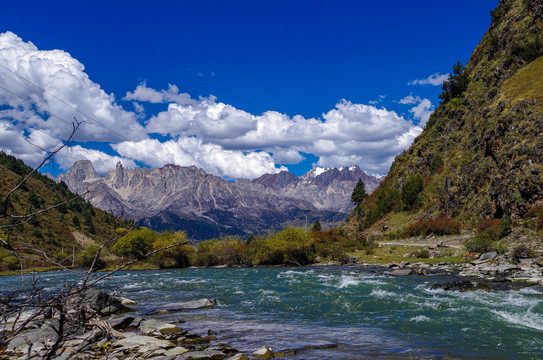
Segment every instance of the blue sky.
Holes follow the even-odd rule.
[[[71,1],[39,2],[18,1],[4,4],[0,14],[0,84],[12,93],[0,88],[0,148],[34,164],[41,152],[26,142],[23,137],[46,149],[54,148],[69,132],[68,122],[75,116],[86,120],[75,144],[57,157],[57,168],[46,170],[55,173],[65,170],[77,159],[89,158],[101,174],[109,170],[120,160],[127,166],[143,165],[155,168],[169,161],[184,165],[194,164],[224,178],[249,177],[286,168],[300,176],[314,166],[346,166],[355,163],[368,173],[385,174],[396,154],[409,146],[438,102],[439,82],[456,61],[466,61],[490,24],[489,12],[498,4],[497,0],[441,2],[433,1],[254,1],[155,1],[151,2],[99,1],[84,3]],[[434,85],[423,81],[433,75]]]

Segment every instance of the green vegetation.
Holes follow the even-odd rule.
[[[510,220],[492,219],[482,219],[477,225],[477,230],[475,236],[465,243],[466,251],[474,253],[483,253],[491,251],[496,251],[503,254],[506,250],[506,245],[499,241],[510,233],[511,229],[510,224]]]
[[[160,268],[169,267],[176,267],[181,268],[189,266],[190,262],[190,258],[194,255],[195,251],[194,247],[187,245],[187,238],[185,232],[173,232],[169,231],[159,234],[157,239],[152,244],[152,248],[154,251],[166,248],[166,249],[160,251],[155,254],[154,259]],[[184,245],[173,246],[177,244],[182,244]],[[168,248],[169,246],[173,247]]]
[[[366,199],[368,195],[366,191],[364,182],[360,179],[359,179],[352,193],[351,200],[351,201],[357,205],[359,205]]]
[[[407,179],[406,183],[402,186],[401,191],[401,197],[403,205],[405,210],[409,210],[413,208],[417,202],[419,194],[423,189],[423,181],[421,176],[417,174],[417,175],[411,177]]]
[[[467,90],[470,79],[467,73],[466,73],[464,65],[460,62],[453,65],[453,73],[448,80],[443,83],[442,88],[442,93],[438,96],[445,104],[455,98],[460,98],[464,93]]]
[[[3,229],[2,238],[7,240],[12,246],[17,246],[23,243],[51,254],[65,254],[52,259],[66,265],[72,265],[71,253],[76,253],[76,266],[83,266],[85,259],[90,251],[85,244],[77,243],[74,233],[84,235],[95,244],[100,244],[108,240],[113,230],[112,224],[103,220],[115,218],[103,211],[94,208],[82,198],[68,190],[64,183],[57,183],[53,180],[38,173],[34,173],[23,186],[18,189],[5,201],[5,197],[10,190],[14,189],[27,174],[31,173],[32,169],[21,161],[0,151],[0,225],[17,225]],[[21,263],[25,269],[33,269],[52,265],[38,253],[29,251],[24,253],[24,257],[18,258],[10,251],[3,246],[0,250],[0,271],[4,271],[20,269]],[[33,216],[22,222],[6,217],[5,215],[24,215],[65,202],[69,202],[51,210]],[[65,251],[71,255],[68,260]]]
[[[531,209],[542,201],[541,185],[543,181],[543,85],[543,3],[533,0],[503,0],[492,13],[493,23],[465,65],[458,63],[453,66],[453,74],[443,85],[442,102],[430,118],[422,134],[417,137],[411,147],[396,157],[387,176],[373,193],[359,205],[345,227],[361,234],[369,233],[384,237],[401,236],[405,230],[406,234],[444,233],[458,232],[458,222],[463,229],[471,229],[473,219],[501,220],[503,226],[500,239],[515,226],[524,226],[540,232],[543,227],[541,218]],[[501,248],[500,241],[486,231],[477,231],[477,236],[468,246],[473,249]],[[438,219],[441,215],[455,222],[452,230],[438,228],[444,224],[417,223],[418,219]]]
[[[117,240],[111,250],[116,254],[122,256],[126,255],[130,257],[132,256],[139,260],[143,260],[153,247],[153,243],[158,239],[158,235],[155,231],[143,228],[129,232]]]
[[[460,222],[442,215],[436,218],[420,220],[410,225],[403,230],[403,235],[407,237],[416,236],[427,236],[432,234],[438,236],[460,234],[461,226]]]

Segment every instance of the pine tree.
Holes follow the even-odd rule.
[[[321,224],[319,220],[316,220],[312,227],[311,231],[314,232],[319,232],[323,229],[322,228]]]
[[[355,187],[352,194],[351,199],[352,202],[358,205],[367,198],[368,195],[366,191],[364,182],[360,179],[359,178],[358,182]]]

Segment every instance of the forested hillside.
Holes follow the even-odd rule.
[[[114,231],[114,220],[113,216],[92,206],[77,195],[68,190],[66,186],[40,174],[36,173],[24,184],[5,200],[7,195],[33,169],[14,157],[0,151],[0,223],[2,236],[12,247],[33,247],[54,256],[55,262],[65,259],[63,263],[70,266],[72,262],[71,255],[80,251],[85,247],[81,241],[77,242],[74,234],[80,239],[94,240],[98,242],[102,242],[109,238]],[[4,247],[0,247],[0,269],[16,269],[20,267],[19,259]],[[26,251],[22,260],[26,267],[46,265],[45,259],[36,252]],[[69,200],[73,200],[65,204],[26,219],[16,220],[5,215],[25,215],[60,204]]]

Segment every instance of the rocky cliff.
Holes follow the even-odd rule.
[[[278,174],[265,174],[258,178],[253,180],[253,182],[263,185],[274,190],[278,194],[282,196],[297,198],[305,200],[309,202],[319,209],[327,209],[346,213],[352,210],[353,206],[350,201],[351,195],[354,188],[360,178],[365,184],[367,193],[371,193],[379,184],[379,179],[373,176],[368,175],[357,166],[353,166],[340,168],[315,168],[302,176],[298,177],[288,172],[284,171]]]
[[[513,220],[522,218],[529,209],[543,200],[543,56],[543,0],[502,0],[492,14],[492,24],[472,54],[465,68],[458,64],[451,78],[443,85],[442,102],[431,117],[422,133],[409,149],[396,158],[387,177],[361,207],[357,221],[361,227],[368,227],[393,213],[398,214],[405,213],[405,223],[426,217],[435,217],[442,214],[467,222],[483,218],[502,218],[511,216]]]
[[[355,182],[344,173],[345,181],[332,180],[325,186],[321,184],[311,184],[311,180],[303,180],[289,173],[265,176],[259,180],[253,181],[242,179],[233,183],[209,174],[195,167],[182,167],[174,165],[167,165],[159,169],[136,168],[127,170],[119,163],[116,169],[101,177],[97,175],[90,161],[83,160],[75,163],[71,169],[58,177],[58,181],[64,181],[70,189],[84,195],[92,204],[120,216],[136,219],[142,224],[157,230],[173,229],[186,231],[191,238],[203,239],[224,235],[245,235],[277,230],[287,225],[306,225],[318,220],[325,225],[334,226],[346,218],[343,209],[350,209],[350,196]],[[317,199],[319,194],[329,192],[327,203],[311,202],[311,196]]]

